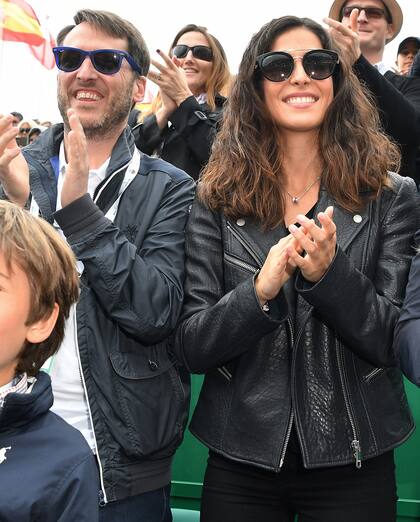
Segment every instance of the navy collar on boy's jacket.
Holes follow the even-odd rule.
[[[6,396],[3,407],[0,410],[0,433],[12,432],[32,423],[35,418],[46,413],[51,407],[53,403],[53,397],[50,377],[45,373],[41,371],[37,376],[36,381],[30,393],[11,393]]]
[[[23,153],[31,168],[31,190],[34,194],[44,218],[51,222],[53,221],[52,215],[56,208],[57,194],[57,184],[59,164],[59,150],[64,134],[63,124],[57,124],[42,133],[36,141],[23,149]],[[135,144],[130,128],[126,127],[117,140],[112,152],[105,179],[97,188],[98,191],[110,174],[123,167],[130,161]],[[110,207],[122,181],[126,169],[122,169],[122,171],[103,193],[97,204],[105,212]]]

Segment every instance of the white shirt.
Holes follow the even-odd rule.
[[[76,305],[73,305],[65,325],[65,332],[63,341],[58,352],[53,360],[50,372],[54,399],[53,411],[82,433],[92,450],[96,451],[94,435],[90,417],[83,383],[78,350],[76,313]],[[105,177],[109,162],[109,158],[97,169],[89,171],[88,192],[92,198],[96,188]],[[57,184],[57,199],[56,210],[61,209],[61,193],[67,164],[65,159],[64,142],[60,145],[59,162],[59,176]]]
[[[387,65],[382,61],[375,64],[374,63],[374,67],[377,68],[380,73],[380,74],[384,75],[386,72],[391,71],[392,73],[392,68]]]

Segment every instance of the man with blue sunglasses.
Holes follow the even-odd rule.
[[[130,110],[143,96],[150,57],[142,36],[132,24],[111,13],[85,9],[74,16],[75,25],[68,26],[59,33],[54,51],[58,72],[58,104],[64,123],[45,131],[37,141],[20,152],[14,141],[16,133],[11,116],[0,117],[0,178],[4,197],[42,216],[60,230],[76,255],[81,284],[80,298],[67,323],[61,350],[44,368],[50,373],[54,395],[54,411],[82,432],[97,458],[101,489],[99,495],[101,522],[142,520],[168,522],[172,520],[169,506],[170,470],[172,457],[181,440],[188,413],[189,379],[172,355],[168,339],[177,322],[183,297],[184,229],[194,189],[193,180],[182,171],[159,159],[148,157],[139,152],[127,124]]]

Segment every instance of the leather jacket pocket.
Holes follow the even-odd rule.
[[[363,379],[366,384],[370,384],[373,380],[380,376],[385,370],[385,368],[381,368],[375,367],[377,368],[374,368],[369,372],[363,376]]]
[[[112,367],[116,375],[115,382],[115,388],[119,410],[120,422],[110,426],[113,435],[128,456],[142,457],[159,451],[159,456],[171,455],[181,442],[188,416],[189,396],[189,375],[184,369],[180,368],[168,350],[167,343],[161,343],[157,345],[146,347],[137,346],[137,350],[128,352],[116,352],[109,355]]]

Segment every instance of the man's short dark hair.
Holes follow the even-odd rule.
[[[13,116],[18,119],[18,120],[20,123],[23,119],[23,115],[21,113],[13,111],[13,112],[9,113]]]
[[[142,75],[146,76],[150,66],[150,56],[145,42],[141,34],[135,26],[130,22],[111,12],[105,11],[86,9],[78,11],[74,17],[75,25],[69,25],[63,28],[59,33],[57,37],[57,45],[62,46],[65,38],[71,31],[76,26],[84,22],[113,37],[127,40],[127,52],[131,55],[142,70]]]

